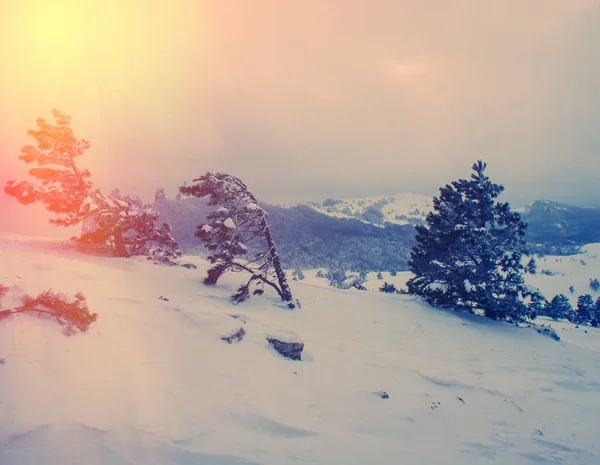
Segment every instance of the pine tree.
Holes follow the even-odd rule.
[[[502,319],[517,323],[535,317],[541,306],[543,299],[539,292],[526,286],[523,279],[523,273],[535,273],[535,262],[532,258],[527,266],[522,263],[526,250],[525,232],[526,227],[518,213],[512,212],[508,203],[500,203],[496,200],[505,187],[494,183],[485,174],[486,164],[480,160],[472,166],[473,172],[470,180],[460,179],[440,188],[440,196],[433,199],[433,210],[427,215],[426,224],[416,226],[416,244],[412,249],[409,261],[409,268],[416,276],[407,282],[409,294],[420,296],[431,305],[482,314],[492,319]]]
[[[284,302],[288,302],[289,308],[294,308],[293,297],[287,281],[271,231],[268,215],[264,209],[260,207],[257,199],[240,179],[225,173],[208,173],[194,180],[192,184],[180,187],[180,194],[198,197],[209,197],[208,206],[221,206],[207,216],[209,223],[197,226],[196,234],[211,253],[207,259],[213,266],[209,269],[204,282],[213,286],[223,274],[230,271],[245,271],[251,274],[250,278],[231,298],[237,303],[249,298],[251,285],[255,287],[254,294],[263,294],[265,284],[273,288]]]
[[[592,296],[588,294],[583,294],[578,297],[576,310],[574,314],[572,322],[578,325],[585,325],[591,322],[593,318],[595,311],[595,305]]]
[[[36,185],[26,181],[8,181],[5,186],[5,193],[16,198],[21,204],[26,205],[36,202],[42,202],[48,211],[55,213],[56,217],[49,220],[53,224],[65,226],[76,225],[85,218],[80,212],[80,207],[92,189],[89,171],[76,167],[76,158],[82,156],[86,150],[90,148],[90,142],[84,139],[78,140],[70,126],[70,117],[55,109],[51,110],[57,124],[52,124],[41,118],[37,118],[36,123],[39,130],[28,130],[27,134],[33,137],[37,142],[37,146],[27,145],[22,148],[19,158],[28,164],[34,163],[38,166],[29,170],[30,176],[37,180]]]
[[[347,289],[351,286],[346,282],[348,278],[346,269],[340,266],[334,267],[328,270],[325,276],[329,281],[329,286],[339,289]]]
[[[377,274],[377,278],[378,280],[382,280],[383,278],[383,276],[381,272],[378,272]]]
[[[8,181],[4,189],[7,194],[14,197],[23,205],[39,202],[43,203],[48,211],[57,215],[49,223],[61,226],[73,226],[83,222],[82,233],[79,245],[106,244],[114,248],[118,256],[125,257],[138,254],[147,254],[156,261],[175,263],[180,253],[176,242],[169,233],[169,225],[155,226],[158,215],[136,197],[123,198],[117,190],[108,196],[93,188],[89,170],[77,168],[76,158],[82,156],[90,146],[89,140],[76,138],[70,126],[70,117],[56,109],[52,109],[55,125],[41,118],[36,119],[38,130],[30,130],[26,133],[35,139],[37,146],[27,145],[22,148],[20,159],[27,163],[34,163],[38,166],[29,170],[30,176],[36,180],[35,184],[28,181]]]
[[[553,297],[552,301],[548,302],[548,301],[545,302],[542,314],[546,316],[555,320],[566,319],[570,319],[572,314],[573,310],[568,298],[562,293]]]

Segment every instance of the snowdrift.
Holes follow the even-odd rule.
[[[184,257],[199,266],[197,270],[153,265],[145,260],[97,257],[76,253],[57,240],[0,234],[0,283],[32,294],[48,288],[69,293],[81,290],[99,319],[87,333],[65,338],[56,322],[33,315],[14,316],[0,320],[0,465],[243,464],[445,464],[600,464],[600,448],[595,427],[600,416],[600,337],[599,330],[553,323],[563,340],[559,343],[527,329],[432,309],[407,296],[322,288],[312,280],[291,283],[294,294],[302,301],[302,308],[289,311],[270,292],[234,307],[228,298],[237,287],[239,275],[230,275],[214,288],[201,284],[207,264],[199,257]],[[266,337],[298,338],[305,343],[302,362],[286,360],[270,347]],[[244,327],[246,334],[241,342],[229,344],[220,339]]]

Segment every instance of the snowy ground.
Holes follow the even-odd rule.
[[[156,266],[143,260],[92,257],[63,248],[60,242],[0,234],[0,282],[33,293],[49,287],[65,292],[84,291],[98,320],[87,334],[65,337],[56,323],[28,314],[0,321],[0,443],[0,465],[243,464],[428,464],[459,465],[500,464],[600,464],[600,447],[596,429],[600,415],[600,330],[553,323],[563,338],[559,344],[530,330],[427,308],[410,296],[328,289],[326,280],[309,277],[303,282],[292,282],[292,289],[303,303],[301,310],[284,310],[270,293],[234,307],[227,300],[241,277],[235,273],[215,288],[200,284],[206,264],[191,256],[199,270]],[[583,294],[588,278],[581,269],[598,274],[598,262],[588,257],[586,266],[565,260],[539,266],[558,269],[566,276],[536,276],[541,287],[563,293],[571,283]],[[299,336],[306,344],[303,362],[285,360],[268,347],[266,336]],[[243,325],[248,333],[243,342],[229,345],[219,339]],[[402,286],[405,275],[392,279],[387,274],[384,279]],[[375,394],[386,390],[389,400]],[[374,279],[371,288],[384,282]]]

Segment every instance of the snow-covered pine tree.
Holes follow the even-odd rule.
[[[572,322],[579,325],[586,325],[591,322],[594,316],[595,312],[595,305],[592,296],[589,294],[583,294],[578,297],[576,310],[573,315],[573,319]]]
[[[187,196],[209,197],[208,206],[220,206],[207,216],[209,222],[198,226],[195,235],[200,238],[211,253],[207,259],[213,265],[209,270],[204,282],[213,286],[223,274],[230,271],[244,271],[251,274],[250,278],[231,298],[237,303],[249,298],[251,285],[254,289],[253,294],[263,294],[265,284],[275,289],[282,301],[287,302],[290,308],[295,308],[293,297],[284,272],[271,231],[267,212],[259,206],[259,202],[240,179],[229,174],[208,172],[199,178],[193,180],[191,184],[180,187],[180,193]]]
[[[100,194],[90,197],[83,207],[93,219],[94,226],[91,231],[81,235],[80,242],[90,244],[105,243],[116,248],[120,256],[145,255],[156,263],[174,265],[182,255],[176,240],[172,237],[170,224],[164,223],[160,226],[157,222],[160,215],[149,204],[144,205],[140,198],[136,196],[122,196],[118,190],[114,190],[109,198]]]
[[[340,266],[336,266],[338,267],[333,267],[327,270],[327,272],[325,275],[329,282],[329,286],[339,289],[347,289],[351,286],[346,282],[348,278],[346,269]]]
[[[89,170],[77,168],[76,159],[91,147],[89,141],[76,138],[70,124],[70,117],[56,109],[51,109],[56,123],[52,124],[41,118],[35,120],[39,130],[28,130],[27,134],[35,139],[37,146],[27,145],[23,147],[19,158],[27,163],[34,163],[38,166],[28,172],[38,182],[34,184],[28,181],[8,181],[4,189],[7,194],[13,196],[23,205],[40,202],[57,217],[48,220],[53,224],[61,226],[72,226],[84,222],[80,244],[109,244],[121,258],[137,254],[148,254],[150,259],[171,264],[181,255],[176,242],[170,235],[168,225],[156,226],[158,214],[142,204],[141,199],[132,197],[122,198],[117,190],[108,196],[93,188]]]
[[[65,335],[72,335],[78,332],[86,332],[92,323],[96,321],[97,317],[97,313],[91,313],[88,307],[86,297],[80,292],[71,296],[60,293],[55,293],[50,289],[40,293],[36,298],[26,294],[20,295],[16,300],[21,301],[15,308],[4,309],[2,305],[2,298],[7,295],[9,288],[0,283],[0,320],[11,315],[26,312],[30,312],[39,315],[46,315],[55,318],[58,323],[63,326]]]
[[[415,276],[407,282],[409,293],[420,296],[431,305],[482,314],[492,319],[502,319],[517,323],[535,317],[541,306],[543,298],[539,292],[525,285],[523,278],[523,273],[535,273],[535,263],[532,258],[527,266],[522,263],[526,250],[525,232],[526,227],[518,213],[512,212],[508,203],[500,203],[495,201],[505,187],[494,183],[485,174],[486,164],[479,161],[472,166],[473,172],[470,180],[460,179],[440,188],[440,196],[433,199],[433,210],[428,214],[425,225],[416,226],[416,243],[411,252],[408,266]]]
[[[566,319],[570,319],[572,314],[573,310],[568,298],[564,294],[560,293],[562,294],[555,295],[550,302],[546,301],[543,308],[541,314],[555,320]]]

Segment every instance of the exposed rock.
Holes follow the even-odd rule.
[[[290,359],[295,360],[301,360],[301,355],[304,348],[304,342],[287,342],[272,338],[267,338],[270,345],[279,353],[283,356]]]
[[[157,297],[161,300],[168,302],[169,300],[169,299],[161,295],[162,296]]]
[[[547,326],[543,325],[537,329],[537,332],[545,336],[551,337],[553,339],[557,341],[560,341],[560,337],[554,329],[550,326]]]
[[[238,331],[228,336],[222,337],[221,338],[222,340],[227,342],[227,343],[231,344],[234,342],[241,342],[246,333],[245,329],[242,326]]]

